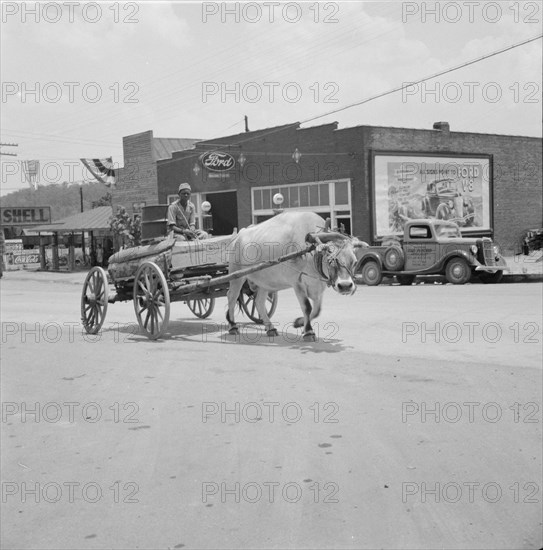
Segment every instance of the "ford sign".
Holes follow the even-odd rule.
[[[231,170],[235,164],[235,160],[233,156],[227,153],[214,151],[216,152],[208,152],[204,154],[200,157],[200,161],[204,167],[211,171],[218,172],[223,172]]]

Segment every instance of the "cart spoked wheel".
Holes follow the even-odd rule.
[[[215,303],[215,298],[204,298],[206,299],[187,300],[186,304],[195,316],[201,319],[205,319],[211,315],[214,309]]]
[[[255,294],[249,287],[244,285],[240,293],[239,299],[239,303],[243,312],[255,323],[262,325],[263,321],[260,317],[255,304]],[[269,292],[266,299],[266,310],[269,318],[271,318],[276,310],[278,297],[276,292]]]
[[[107,274],[103,268],[96,266],[90,270],[84,282],[81,299],[81,318],[85,331],[90,334],[94,334],[98,333],[102,326],[106,315],[108,304],[108,285]]]
[[[150,339],[154,340],[163,335],[167,328],[169,320],[170,310],[170,294],[166,279],[161,269],[153,262],[145,262],[138,269],[134,282],[133,299],[136,316],[141,329]]]

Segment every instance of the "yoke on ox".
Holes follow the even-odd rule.
[[[342,233],[324,230],[324,220],[317,214],[310,212],[285,212],[257,225],[242,229],[231,245],[229,253],[229,272],[234,273],[262,262],[273,261],[286,254],[307,249],[309,245],[316,245],[310,252],[260,271],[256,271],[245,276],[232,280],[228,292],[228,311],[226,316],[230,326],[229,333],[238,334],[238,328],[234,319],[234,309],[241,289],[246,279],[256,292],[255,305],[260,317],[265,324],[267,336],[277,336],[277,331],[273,326],[266,311],[266,300],[269,292],[293,288],[301,307],[303,315],[294,321],[294,327],[303,327],[303,340],[315,341],[315,335],[310,322],[320,314],[323,293],[328,285],[341,294],[350,295],[355,292],[356,286],[353,277],[356,260],[354,251],[355,239]]]

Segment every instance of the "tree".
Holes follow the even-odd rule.
[[[84,201],[84,210],[89,210],[92,204],[107,198],[108,188],[103,184],[98,182],[90,183],[83,183],[80,187],[77,183],[71,184],[65,181],[58,184],[39,185],[36,189],[27,188],[16,191],[1,197],[2,206],[7,207],[51,206],[52,222],[81,212],[81,208],[80,201],[82,192]]]
[[[103,206],[111,206],[112,204],[112,193],[108,192],[96,201],[92,201],[92,209]]]
[[[110,227],[116,239],[117,243],[116,248],[120,248],[138,246],[141,240],[141,218],[137,215],[133,218],[129,215],[123,206],[119,206],[116,215],[110,219]]]

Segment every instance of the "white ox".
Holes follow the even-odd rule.
[[[315,340],[315,335],[310,322],[320,314],[323,293],[327,286],[332,286],[339,294],[352,295],[356,289],[353,274],[357,259],[354,252],[355,239],[344,234],[324,230],[325,222],[319,215],[311,212],[285,212],[257,225],[241,230],[229,250],[229,269],[231,273],[261,262],[272,261],[286,254],[306,249],[310,243],[318,244],[313,251],[265,269],[231,281],[228,293],[228,311],[226,317],[230,326],[229,333],[238,334],[238,328],[234,319],[234,311],[239,294],[245,280],[247,279],[252,289],[256,291],[255,304],[260,317],[264,323],[268,336],[276,336],[277,332],[267,314],[265,304],[269,292],[293,288],[300,304],[304,316],[294,320],[294,327],[304,327],[303,340]]]

